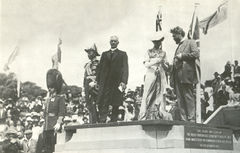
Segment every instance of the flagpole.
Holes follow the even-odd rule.
[[[200,87],[201,83],[201,79],[200,74],[196,75],[200,77],[198,79],[199,81],[196,86],[196,123],[200,123],[202,122],[201,109],[201,103],[200,92],[201,88]],[[199,16],[198,15],[198,6],[200,5],[199,3],[195,3],[195,17]],[[199,51],[200,49],[200,32],[199,35],[199,41],[198,39],[199,43],[198,41],[199,45]],[[201,56],[202,55],[199,55],[199,60]],[[199,54],[201,53],[200,51]]]
[[[231,52],[231,63],[233,66],[234,62],[234,59],[235,57],[233,49],[232,33],[232,28],[231,30],[232,26],[232,3],[234,2],[230,1],[230,2],[227,0],[223,3],[227,3],[227,18],[229,18],[228,27],[230,38],[231,44],[230,48]],[[231,70],[233,72],[231,78],[232,82],[234,79],[234,68],[232,65]]]
[[[19,78],[17,76],[17,95],[19,99],[21,95],[21,83]]]

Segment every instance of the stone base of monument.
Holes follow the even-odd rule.
[[[126,122],[105,124],[74,126],[68,126],[65,132],[58,135],[58,141],[55,147],[55,152],[58,153],[181,153],[231,153],[240,153],[240,139],[236,139],[231,129],[226,129],[211,127],[201,124],[193,124],[184,122],[170,121],[154,121]]]

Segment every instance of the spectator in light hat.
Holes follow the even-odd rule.
[[[118,111],[119,109],[118,113],[118,117],[117,122],[122,122],[124,120],[125,108],[123,106],[119,106]]]
[[[26,116],[27,117],[31,117],[33,115],[31,113],[27,113]]]
[[[72,120],[69,116],[65,116],[64,121],[64,125],[68,125]]]
[[[32,122],[32,120],[33,122],[32,117],[27,117],[26,120],[28,122]]]
[[[32,131],[30,130],[26,130],[24,134],[25,134],[25,138],[22,143],[23,151],[25,153],[35,153],[36,151],[37,141],[33,139],[32,138]]]
[[[89,123],[88,120],[90,120],[86,117],[83,117],[83,120],[84,124],[88,124]]]
[[[39,124],[40,127],[42,127],[44,123],[44,119],[40,119]]]
[[[27,129],[32,129],[33,125],[33,119],[31,117],[27,117],[26,119],[26,123],[25,127],[27,127]]]
[[[36,112],[32,112],[32,119],[34,124],[38,124],[38,123],[40,119],[40,114]]]

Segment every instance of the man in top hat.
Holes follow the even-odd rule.
[[[27,131],[26,129],[25,133],[24,131],[25,137],[22,142],[23,153],[36,153],[36,151],[37,141],[33,139],[32,138],[32,131],[28,129]]]
[[[195,99],[193,91],[194,91],[194,85],[198,84],[199,79],[197,75],[197,72],[195,60],[199,59],[200,55],[199,50],[195,41],[194,40],[190,40],[188,39],[184,40],[185,33],[182,28],[178,27],[174,27],[176,28],[171,29],[172,36],[174,40],[178,46],[175,52],[173,65],[172,78],[173,87],[175,90],[177,97],[178,103],[181,113],[181,120],[195,122],[195,108],[196,104],[195,103]]]
[[[44,114],[45,122],[43,134],[44,146],[44,150],[42,151],[46,153],[50,153],[54,152],[54,146],[56,143],[56,134],[61,128],[61,127],[65,113],[65,99],[64,97],[60,95],[61,89],[64,82],[62,76],[62,75],[58,70],[54,69],[50,69],[47,73],[47,87],[49,91],[49,96],[46,101],[45,106]]]
[[[126,53],[127,52],[122,51],[117,48],[119,43],[119,40],[117,36],[111,36],[110,39],[110,46],[111,46],[110,50],[103,52],[100,60],[98,73],[97,75],[97,79],[96,79],[99,86],[98,103],[99,114],[100,118],[100,122],[106,122],[108,111],[109,106],[110,104],[113,108],[111,117],[111,121],[113,122],[117,121],[118,112],[118,108],[123,102],[123,93],[126,88],[126,87],[128,80],[128,57]]]
[[[96,123],[98,120],[98,118],[96,106],[97,94],[96,77],[97,69],[99,62],[99,60],[97,60],[97,56],[100,56],[97,50],[97,48],[95,44],[93,44],[93,46],[84,50],[87,52],[89,60],[91,60],[85,65],[84,82],[85,96],[87,104],[87,106],[90,112],[90,123]]]

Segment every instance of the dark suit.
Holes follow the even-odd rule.
[[[106,120],[108,110],[108,106],[111,105],[113,106],[111,121],[116,121],[117,119],[118,111],[118,107],[123,104],[122,103],[123,99],[122,100],[123,96],[122,94],[118,88],[120,83],[122,82],[126,84],[127,84],[128,78],[128,58],[126,52],[122,51],[118,50],[113,51],[113,53],[110,49],[109,51],[103,52],[100,60],[98,72],[96,80],[97,80],[99,87],[99,93],[97,102],[99,107],[100,122],[105,122]]]
[[[216,109],[221,106],[223,105],[227,105],[228,104],[229,96],[229,92],[221,90],[217,93],[217,96]]]
[[[194,40],[184,40],[178,47],[175,53],[174,61],[173,65],[172,80],[173,86],[175,90],[178,99],[178,103],[181,113],[181,120],[195,120],[195,98],[193,93],[194,87],[195,84],[198,83],[197,70],[195,61],[199,59],[199,51],[197,47],[197,45]],[[179,60],[175,57],[178,55],[181,54],[182,56]]]
[[[44,141],[44,150],[48,153],[52,153],[54,150],[54,146],[56,143],[56,136],[54,133],[54,125],[55,127],[56,123],[60,123],[62,122],[61,117],[64,117],[65,113],[65,99],[63,96],[57,95],[56,96],[52,98],[48,98],[46,103],[45,106],[45,117],[44,134],[43,133]]]

